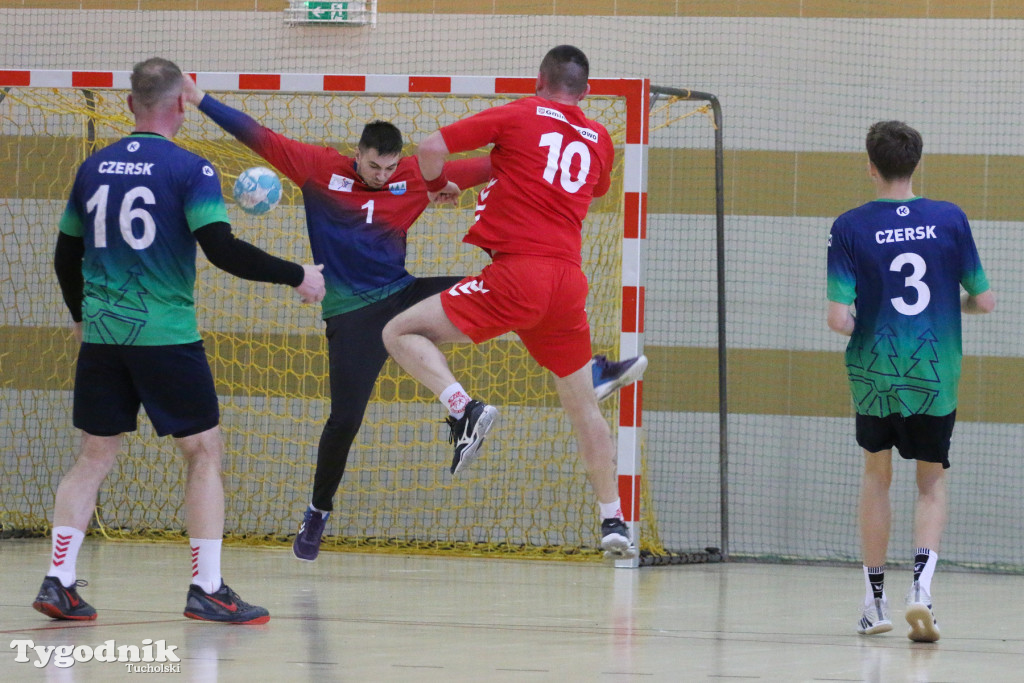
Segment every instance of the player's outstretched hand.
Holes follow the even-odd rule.
[[[446,187],[436,193],[428,192],[428,198],[431,203],[438,205],[449,204],[453,206],[457,206],[459,197],[461,193],[461,189],[452,181],[448,181]]]
[[[325,295],[325,281],[321,271],[323,270],[323,264],[317,265],[303,265],[305,276],[302,283],[299,286],[295,287],[303,303],[316,303],[321,301]]]
[[[194,105],[198,106],[202,100],[205,94],[196,84],[188,74],[184,74],[184,78],[183,93],[185,96],[186,101]]]

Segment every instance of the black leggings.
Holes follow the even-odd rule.
[[[333,500],[344,474],[350,449],[361,424],[377,378],[388,356],[382,340],[382,329],[391,318],[422,300],[447,289],[460,281],[460,277],[417,278],[411,285],[383,300],[353,311],[333,316],[325,321],[328,345],[331,410],[319,441],[312,499],[313,506],[324,511],[333,510]]]

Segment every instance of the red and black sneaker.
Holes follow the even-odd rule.
[[[58,578],[46,575],[32,607],[36,610],[54,619],[67,620],[94,620],[98,617],[95,609],[83,600],[77,593],[77,587],[89,585],[85,580],[77,580],[71,587],[64,587]]]
[[[190,585],[188,592],[184,616],[199,620],[239,624],[262,624],[268,622],[270,618],[268,610],[262,607],[249,604],[242,600],[230,587],[223,583],[215,593],[207,593],[195,584]]]

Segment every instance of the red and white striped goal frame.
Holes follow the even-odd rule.
[[[620,332],[620,357],[630,357],[641,354],[644,328],[644,285],[641,259],[646,239],[647,210],[648,107],[651,81],[637,78],[591,78],[591,95],[616,96],[624,98],[627,108],[624,157],[624,214],[622,240],[622,316]],[[215,91],[345,92],[383,94],[432,93],[470,95],[534,95],[535,78],[416,75],[377,75],[196,72],[191,74],[201,89]],[[640,539],[640,429],[642,425],[642,380],[620,391],[617,474],[623,512],[636,544]],[[109,88],[130,89],[130,71],[0,70],[0,87]],[[639,567],[639,558],[616,561],[616,566]]]

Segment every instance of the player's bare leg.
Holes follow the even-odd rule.
[[[224,623],[257,624],[266,623],[270,617],[266,608],[244,602],[221,578],[220,566],[224,519],[224,498],[222,478],[223,443],[219,426],[196,434],[175,440],[186,462],[187,472],[185,498],[186,518],[192,562],[192,581],[187,594],[184,615],[194,619]]]
[[[944,468],[941,463],[917,461],[916,472],[918,495],[915,506],[914,539],[918,553],[927,553],[920,556],[922,566],[915,568],[915,578],[907,597],[906,619],[909,625],[908,638],[920,642],[936,642],[940,636],[938,624],[934,615],[931,594],[931,577],[937,561],[937,553],[948,517],[948,492]]]
[[[948,516],[948,492],[945,471],[940,463],[917,461],[917,470],[916,475],[918,490],[918,495],[915,507],[914,538],[916,545],[938,551]]]
[[[176,443],[186,462],[187,467],[185,499],[186,526],[190,537],[204,539],[221,539],[223,535],[224,515],[224,496],[222,478],[222,467],[223,445],[219,426],[197,434],[176,439]]]
[[[591,368],[589,362],[579,370],[563,378],[555,377],[555,384],[563,407],[571,423],[578,442],[578,448],[591,485],[600,503],[611,503],[619,499],[616,465],[616,453],[609,426],[600,412],[594,391]],[[602,546],[606,552],[606,557],[634,557],[637,549],[632,545],[625,522],[618,519],[607,519],[602,522]]]
[[[472,342],[470,338],[458,329],[448,318],[442,306],[440,295],[432,295],[399,314],[386,325],[383,331],[383,340],[389,354],[402,368],[436,394],[440,395],[442,391],[456,381],[449,368],[447,360],[437,345],[449,342]]]
[[[68,526],[85,531],[94,512],[99,488],[115,463],[122,444],[122,435],[110,436],[97,436],[82,432],[81,437],[80,451],[75,463],[62,479],[57,489],[53,522],[54,526]]]
[[[54,619],[75,621],[96,620],[96,610],[78,595],[77,588],[88,584],[77,579],[76,568],[78,552],[84,540],[84,534],[95,508],[98,489],[114,465],[122,442],[122,436],[96,436],[82,432],[79,454],[73,466],[63,477],[57,489],[54,511],[51,565],[32,604],[34,609]]]
[[[863,561],[866,566],[874,567],[884,565],[886,558],[890,534],[891,520],[891,508],[889,493],[892,477],[892,450],[888,449],[874,453],[864,452],[865,457],[859,505],[859,518]]]
[[[454,451],[450,470],[453,476],[478,457],[484,437],[495,423],[498,415],[496,408],[480,401],[472,400],[462,391],[437,345],[448,342],[472,342],[470,338],[455,326],[447,317],[438,294],[423,300],[396,316],[385,326],[382,335],[385,346],[391,356],[402,368],[436,394],[449,408],[450,414],[448,419]],[[463,397],[458,403],[446,401],[446,396],[452,393],[452,387],[459,387],[458,396]]]
[[[866,595],[860,611],[861,616],[857,626],[857,632],[864,635],[880,634],[892,630],[887,597],[884,591],[884,569],[891,527],[891,508],[889,493],[892,477],[892,452],[890,448],[876,453],[864,451],[864,462],[859,507],[859,519],[866,588]]]

